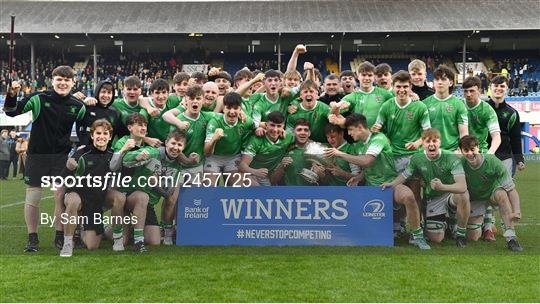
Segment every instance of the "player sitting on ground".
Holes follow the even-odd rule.
[[[465,176],[460,159],[452,152],[440,149],[441,142],[440,133],[437,129],[432,128],[422,132],[422,137],[424,150],[414,154],[406,168],[396,179],[386,186],[393,186],[401,184],[414,175],[422,179],[424,183],[423,190],[423,196],[426,213],[426,237],[433,242],[441,242],[444,238],[447,212],[451,214],[451,220],[455,221],[455,216],[457,207],[457,227],[455,233],[457,246],[466,247],[466,227],[470,211],[469,198]]]
[[[505,229],[503,234],[506,239],[508,248],[513,251],[521,251],[523,250],[517,239],[514,227],[514,220],[519,219],[522,215],[516,215],[512,213],[509,197],[509,192],[517,192],[514,183],[500,160],[493,155],[480,153],[480,147],[477,138],[473,136],[466,136],[460,139],[459,146],[464,157],[462,161],[467,182],[470,197],[471,211],[467,227],[468,229],[467,235],[469,240],[475,241],[479,239],[482,233],[481,229],[486,208],[490,204],[498,204]]]
[[[380,186],[383,188],[388,187],[397,175],[394,165],[394,159],[389,141],[383,133],[371,133],[368,127],[367,120],[363,115],[355,113],[348,116],[345,123],[349,134],[356,143],[351,155],[335,148],[329,148],[325,150],[325,156],[329,157],[334,156],[342,159],[363,169],[360,175],[355,176],[349,180],[348,185],[352,186],[358,184],[361,180],[365,180],[365,184],[369,186]],[[407,186],[400,184],[393,184],[394,189],[393,198],[394,202],[405,206],[407,214],[407,218],[412,230],[412,235],[410,243],[415,245],[424,250],[430,249],[430,246],[426,243],[420,223],[420,213],[412,191]]]
[[[93,250],[98,248],[104,231],[102,222],[103,216],[103,208],[102,203],[105,198],[105,193],[101,187],[93,187],[89,185],[82,187],[67,188],[64,199],[64,203],[66,208],[62,218],[64,222],[64,239],[63,246],[60,252],[60,256],[67,257],[72,256],[74,246],[73,241],[73,237],[77,224],[82,222],[84,229],[82,236],[82,240],[89,250]],[[79,150],[72,156],[68,160],[66,166],[66,175],[84,176],[89,175],[93,178],[99,176],[103,181],[107,173],[111,172],[110,163],[113,153],[108,147],[110,141],[112,136],[112,126],[106,119],[101,119],[93,122],[90,129],[90,135],[92,143]],[[84,217],[83,221],[77,220],[79,212]]]
[[[308,161],[305,160],[305,146],[310,140],[310,128],[309,121],[303,118],[300,118],[295,121],[295,125],[293,131],[295,141],[274,171],[271,177],[272,184],[278,184],[283,183],[286,185],[293,185],[297,186],[317,184],[315,180],[308,181],[303,176],[303,170],[310,165]],[[320,164],[313,162],[310,167],[312,172],[314,172],[318,176],[317,180],[322,180],[324,177],[324,167]]]
[[[281,112],[275,111],[268,114],[267,119],[267,123],[265,135],[261,137],[251,136],[247,142],[243,151],[241,160],[239,166],[240,173],[250,173],[253,186],[270,186],[269,176],[270,176],[285,154],[289,146],[294,140],[293,136],[284,130],[285,118]],[[283,134],[285,134],[283,139]]]
[[[438,129],[441,134],[441,149],[453,151],[458,150],[458,139],[468,134],[468,116],[466,108],[462,100],[450,94],[454,88],[454,73],[451,69],[444,65],[440,65],[434,72],[434,80],[435,94],[422,101],[428,107],[430,121],[432,127]]]
[[[245,123],[240,120],[240,116],[242,99],[238,93],[232,92],[226,94],[223,99],[224,107],[224,114],[219,114],[210,120],[206,128],[206,137],[204,147],[204,152],[207,157],[204,170],[209,173],[231,173],[233,177],[238,171],[238,164],[241,156],[240,154],[242,146],[254,129],[254,124],[249,117]],[[210,174],[212,185],[216,185],[216,181],[219,176],[216,174]],[[233,179],[228,179],[230,186],[237,181]]]

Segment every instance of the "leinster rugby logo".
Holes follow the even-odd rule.
[[[384,202],[380,200],[376,199],[374,200],[368,201],[364,206],[363,211],[363,215],[364,217],[368,217],[372,219],[380,219],[384,217],[385,217],[385,213],[383,212],[384,206]]]

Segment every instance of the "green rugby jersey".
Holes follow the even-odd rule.
[[[217,105],[217,100],[214,100],[212,104],[209,106],[205,106],[204,103],[201,109],[201,111],[208,112],[213,112],[215,109]]]
[[[169,104],[165,104],[165,107],[162,109],[160,109],[156,106],[151,98],[149,98],[149,104],[156,109],[160,110],[160,114],[155,117],[151,116],[145,108],[141,109],[140,114],[144,116],[148,121],[147,132],[147,136],[153,138],[157,138],[164,142],[169,134],[170,128],[170,124],[164,121],[162,117],[164,113],[171,109],[172,109]]]
[[[178,159],[170,158],[166,152],[165,147],[161,146],[159,150],[161,165],[161,170],[159,173],[161,177],[169,177],[169,176],[173,178],[172,182],[175,183],[180,173],[181,173],[182,167]],[[162,196],[155,190],[148,187],[141,189],[148,194],[150,199],[149,204],[153,206],[159,203]],[[163,180],[159,182],[163,184],[160,186],[174,187],[174,185],[168,183],[172,181],[166,180],[168,181]]]
[[[179,106],[183,99],[183,97],[182,96],[178,96],[174,93],[168,96],[167,102],[166,104],[170,109],[175,108]]]
[[[482,201],[489,200],[491,196],[497,188],[512,189],[514,185],[511,178],[509,178],[508,173],[501,161],[496,156],[489,154],[484,154],[482,164],[477,168],[472,168],[470,164],[465,157],[462,157],[462,163],[466,178],[469,195],[471,201]]]
[[[216,113],[216,116],[210,120],[206,128],[206,137],[205,142],[209,142],[214,135],[216,129],[220,128],[223,129],[224,136],[217,141],[214,148],[214,155],[232,156],[237,155],[241,152],[241,147],[251,134],[254,129],[253,121],[248,117],[244,124],[239,118],[234,125],[230,125],[226,122],[224,113]]]
[[[186,146],[183,152],[187,157],[194,152],[198,154],[201,160],[196,164],[189,166],[185,166],[189,168],[196,167],[204,163],[204,144],[206,136],[206,127],[209,121],[217,115],[217,113],[211,112],[199,112],[198,118],[194,119],[187,116],[185,112],[178,114],[177,118],[181,121],[190,123],[188,130],[184,130],[186,134],[187,138]],[[175,126],[171,126],[171,130],[177,129]]]
[[[346,186],[347,180],[341,177],[332,175],[328,170],[326,176],[325,184],[332,186]],[[353,172],[352,167],[351,169],[351,164],[341,158],[336,158],[335,163],[338,167],[347,172]],[[348,154],[354,154],[354,145],[345,142],[337,148],[340,151],[344,152]],[[328,147],[332,147],[328,144],[327,145]]]
[[[500,132],[500,129],[497,115],[495,111],[488,103],[481,100],[479,104],[471,108],[468,107],[467,102],[465,105],[468,111],[468,118],[469,126],[468,124],[469,135],[474,135],[478,139],[481,153],[486,153],[488,150],[488,146],[487,139],[489,134],[495,132]]]
[[[295,99],[291,96],[285,97],[278,95],[276,102],[273,102],[268,99],[265,93],[255,93],[250,96],[250,102],[253,106],[252,116],[255,123],[258,126],[260,122],[265,122],[269,113],[276,111],[281,112],[287,118],[287,110],[290,102]]]
[[[285,168],[284,173],[284,177],[283,177],[285,185],[292,185],[297,186],[312,185],[303,179],[300,175],[301,171],[308,165],[305,161],[304,153],[305,149],[304,147],[299,147],[295,146],[292,150],[288,151],[283,157],[291,157],[293,161],[290,165]]]
[[[435,128],[439,130],[441,134],[441,149],[445,149],[453,151],[457,149],[460,137],[458,125],[468,125],[468,117],[467,110],[462,100],[450,94],[445,100],[438,99],[435,93],[422,101],[427,107],[432,128]]]
[[[126,119],[130,114],[135,113],[139,113],[142,109],[138,103],[132,106],[126,101],[122,98],[117,98],[112,103],[111,107],[115,109],[119,112],[120,116],[120,122],[121,120],[120,129],[116,133],[118,137],[117,139],[130,134],[126,124]]]
[[[438,158],[432,160],[428,158],[424,151],[420,151],[413,155],[409,163],[403,173],[402,173],[405,178],[409,178],[413,175],[420,177],[424,183],[423,189],[424,199],[431,199],[439,197],[446,192],[437,191],[431,188],[431,180],[438,178],[444,184],[455,184],[454,176],[464,175],[464,171],[459,157],[452,152],[447,150],[440,150],[440,154]]]
[[[366,181],[366,185],[371,185],[376,186],[384,183],[393,181],[397,175],[394,158],[390,144],[386,136],[381,133],[372,133],[370,135],[365,143],[360,141],[355,144],[354,151],[356,155],[372,155],[377,158],[370,167],[364,169],[364,174]]]
[[[159,149],[146,145],[143,141],[142,146],[133,148],[124,154],[122,158],[122,174],[125,176],[130,175],[132,178],[129,188],[118,189],[123,192],[131,192],[137,190],[144,190],[142,183],[146,182],[146,178],[160,172],[161,166],[159,159]],[[124,136],[117,141],[113,146],[113,150],[117,152],[122,148],[127,140],[130,139],[130,136]],[[147,158],[142,160],[136,160],[136,157],[144,151],[147,151],[151,155]],[[144,176],[141,180],[140,178]]]
[[[366,117],[369,129],[375,123],[380,109],[384,102],[393,97],[386,89],[378,87],[373,87],[370,92],[356,91],[349,94],[342,99],[350,103],[349,109],[353,112],[362,114]]]
[[[326,143],[327,141],[324,129],[328,123],[328,116],[330,112],[330,107],[324,103],[316,100],[316,104],[313,109],[305,109],[301,102],[297,106],[297,110],[294,114],[290,114],[287,118],[286,125],[286,129],[291,132],[294,130],[295,121],[300,118],[303,118],[310,122],[311,139],[318,142]]]
[[[272,172],[279,163],[287,151],[287,147],[294,142],[294,136],[287,132],[285,138],[280,138],[275,142],[270,141],[267,136],[258,137],[256,136],[251,136],[246,144],[242,153],[253,157],[250,167],[256,169],[265,168]]]
[[[410,150],[406,149],[405,145],[410,142],[414,142],[420,138],[423,130],[431,128],[427,107],[421,102],[414,102],[409,99],[409,102],[403,107],[398,104],[394,97],[381,106],[376,123],[382,126],[382,131],[388,138],[391,144],[392,150],[395,156],[404,156],[413,154],[418,150]]]
[[[247,117],[252,117],[254,104],[254,100],[247,98],[242,97],[242,109],[244,113],[245,113]]]

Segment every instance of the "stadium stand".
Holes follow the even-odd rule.
[[[261,1],[230,2],[226,1],[198,2],[163,2],[159,3],[127,2],[39,2],[3,1],[0,10],[0,15],[5,16],[14,13],[19,16],[17,22],[18,32],[27,33],[188,33],[276,33],[307,32],[311,33],[334,32],[394,32],[417,31],[452,31],[474,29],[483,30],[538,29],[538,2],[525,0],[508,1],[502,0],[489,0],[471,1],[445,1],[441,0],[425,1],[416,1],[414,6],[408,0],[385,1],[365,0],[327,1],[281,1],[277,2]],[[0,29],[9,28],[9,18],[1,18]],[[71,16],[64,19],[55,18],[51,23],[51,17],[59,15]],[[302,20],[317,20],[317,22],[306,22]],[[385,18],[380,16],[395,16],[395,18]],[[208,18],[212,18],[213,22],[208,22]]]

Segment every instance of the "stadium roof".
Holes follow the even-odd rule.
[[[359,32],[422,32],[484,30],[540,30],[540,0],[455,0],[377,0],[269,1],[149,2],[23,1],[8,1],[2,0],[0,4],[0,32],[9,32],[9,14],[17,15],[15,31],[19,33],[59,33],[119,34],[198,33],[280,33]]]

